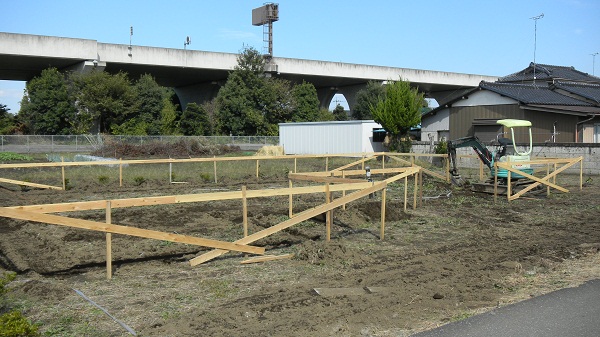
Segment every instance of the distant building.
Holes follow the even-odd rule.
[[[382,126],[372,120],[353,120],[349,121],[311,122],[289,123],[279,123],[279,131],[280,145],[283,147],[286,154],[355,154],[369,152],[379,152],[384,151],[383,142],[385,136],[385,132],[381,132]]]
[[[437,141],[443,138],[450,140],[474,135],[486,143],[492,142],[504,131],[501,125],[496,124],[496,120],[509,118],[528,120],[532,122],[533,139],[535,143],[553,142],[566,143],[573,142],[600,143],[600,78],[578,71],[572,67],[567,67],[537,64],[532,64],[521,71],[501,78],[496,82],[481,82],[477,88],[462,93],[444,102],[440,102],[440,106],[422,116],[421,141]]]

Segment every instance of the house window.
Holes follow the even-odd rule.
[[[593,141],[595,143],[600,143],[600,124],[594,124],[594,128]]]

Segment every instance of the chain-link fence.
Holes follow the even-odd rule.
[[[104,143],[109,141],[126,144],[130,144],[165,143],[169,144],[178,142],[182,140],[197,140],[203,144],[232,145],[238,146],[243,150],[255,150],[266,145],[277,145],[279,142],[279,137],[264,136],[137,136],[115,135],[0,135],[0,152],[33,153],[79,152],[90,152],[100,148]]]

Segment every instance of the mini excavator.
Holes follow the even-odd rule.
[[[508,162],[515,163],[511,166],[527,174],[533,174],[533,170],[529,164],[520,164],[519,162],[529,162],[532,149],[532,134],[530,121],[513,119],[503,119],[496,122],[511,130],[512,139],[504,138],[499,138],[497,143],[501,144],[499,148],[494,154],[475,136],[466,137],[447,142],[449,166],[452,183],[458,186],[463,186],[467,183],[458,172],[456,160],[456,149],[464,147],[472,147],[482,163],[490,169],[491,175],[489,179],[483,183],[479,183],[471,184],[473,191],[479,192],[494,193],[494,182],[497,181],[498,185],[496,189],[497,193],[506,193],[508,181],[508,170],[501,168],[496,171],[495,162]],[[515,144],[514,128],[527,127],[529,134],[529,148],[524,152],[520,152]],[[529,185],[532,181],[517,173],[511,172],[511,188],[516,191],[522,189],[525,185]]]

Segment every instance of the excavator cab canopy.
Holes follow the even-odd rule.
[[[509,128],[518,127],[531,127],[532,123],[531,122],[526,120],[508,119],[501,119],[503,120],[498,120],[497,123]]]

